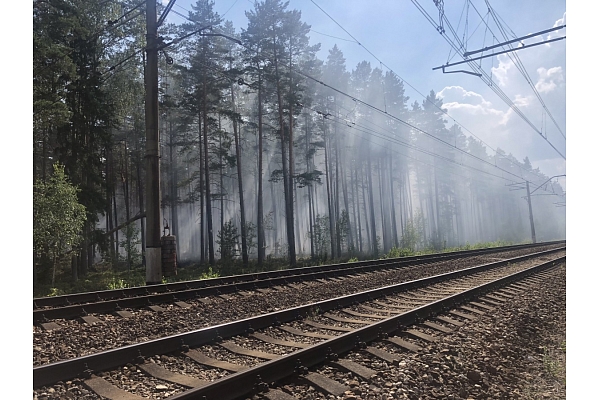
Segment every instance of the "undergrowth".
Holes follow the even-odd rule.
[[[70,266],[65,265],[57,271],[57,277],[54,287],[47,283],[40,283],[34,284],[34,297],[54,296],[84,292],[121,289],[145,285],[145,271],[141,264],[126,271],[122,265],[115,267],[105,263],[96,265],[84,276],[75,281],[71,277]],[[163,278],[163,283],[203,279],[209,279],[226,276],[287,269],[289,265],[285,257],[279,258],[268,255],[260,267],[256,260],[249,260],[248,266],[243,266],[241,260],[236,259],[225,262],[218,261],[215,266],[197,263],[190,263],[180,264],[177,270],[177,275]],[[380,258],[385,259],[437,253],[498,247],[512,244],[504,241],[497,241],[466,245],[438,250],[431,248],[414,251],[410,249],[394,247],[386,254]],[[321,258],[312,259],[308,258],[298,258],[296,267],[300,267],[339,263],[349,263],[373,259],[365,254],[354,255],[343,258],[326,260]]]

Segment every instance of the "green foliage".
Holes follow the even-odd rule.
[[[313,226],[312,235],[313,241],[315,248],[315,254],[321,258],[327,258],[327,251],[331,245],[331,241],[329,223],[329,216],[322,215],[318,214],[315,219],[315,223]],[[309,238],[311,234],[310,231],[307,234]]]
[[[423,213],[419,210],[414,218],[407,221],[404,228],[400,242],[400,247],[403,249],[407,249],[413,252],[419,249],[422,245],[423,241],[423,237],[425,229],[425,225]]]
[[[126,254],[130,254],[131,260],[133,266],[140,266],[142,263],[142,255],[140,250],[141,246],[141,241],[138,236],[140,230],[132,224],[129,224],[125,229],[125,238],[119,243],[121,247],[125,250]]]
[[[340,217],[336,222],[336,226],[337,234],[339,235],[340,241],[343,247],[348,242],[348,238],[350,231],[350,222],[349,215],[347,210],[342,210]]]
[[[45,182],[38,180],[34,186],[34,251],[40,256],[45,255],[55,259],[63,255],[68,251],[74,250],[81,240],[81,231],[86,220],[86,208],[78,202],[77,196],[79,189],[71,184],[66,177],[63,166],[55,162],[53,175]]]
[[[209,266],[207,272],[203,272],[198,278],[199,279],[210,279],[217,278],[219,277],[219,273],[213,270],[211,266]]]
[[[394,247],[382,258],[396,258],[409,256],[414,255],[414,253],[411,249]]]
[[[348,262],[349,263],[357,262],[359,261],[357,257],[353,257],[349,259]]]
[[[237,229],[232,220],[230,220],[224,224],[222,229],[217,234],[217,238],[216,242],[220,247],[219,251],[222,260],[230,260],[236,257],[239,253],[238,244],[239,235]]]
[[[257,234],[257,229],[256,224],[250,221],[249,220],[246,224],[245,230],[246,236],[246,243],[249,255],[253,253],[253,250],[257,248],[257,240],[256,242]]]

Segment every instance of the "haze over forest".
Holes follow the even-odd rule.
[[[164,23],[158,32],[167,46],[159,56],[160,185],[162,217],[177,240],[179,260],[214,263],[221,258],[250,258],[262,263],[269,257],[287,258],[292,265],[300,258],[317,257],[324,259],[371,255],[379,257],[398,247],[413,250],[446,248],[491,241],[518,243],[532,241],[526,183],[532,193],[531,206],[537,241],[565,239],[565,191],[552,175],[533,167],[528,157],[518,158],[500,146],[490,152],[489,146],[448,115],[441,88],[426,88],[426,98],[409,97],[404,81],[383,65],[365,60],[351,66],[337,44],[323,51],[309,39],[311,27],[292,6],[281,0],[257,1],[246,15],[246,25],[237,27],[216,12],[213,1],[197,0],[182,24]],[[85,206],[87,219],[81,231],[79,270],[84,271],[96,260],[114,258],[118,252],[129,263],[143,251],[144,235],[145,151],[144,74],[145,18],[136,1],[112,2],[52,0],[34,3],[34,180],[48,181],[54,161],[62,164],[70,182],[79,187],[78,202]]]

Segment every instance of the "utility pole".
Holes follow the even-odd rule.
[[[535,230],[532,211],[531,198],[530,190],[529,185],[529,181],[526,181],[527,199],[529,210],[529,214],[531,230],[532,240],[533,244],[537,243],[536,242],[536,239]]]
[[[147,64],[145,70],[145,115],[146,137],[146,150],[145,154],[146,164],[146,226],[147,230],[146,241],[146,285],[161,284],[162,278],[160,227],[161,219],[160,198],[159,146],[158,107],[158,64],[157,19],[156,0],[146,0],[146,43]]]

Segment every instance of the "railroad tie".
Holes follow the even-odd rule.
[[[174,303],[181,308],[185,309],[193,307],[191,305],[185,302],[181,301],[178,301]]]
[[[329,313],[325,313],[324,316],[330,319],[340,322],[358,324],[370,325],[374,323],[374,321],[370,321],[354,319],[346,318],[334,315]]]
[[[165,381],[181,385],[190,388],[200,387],[210,383],[210,382],[199,379],[192,376],[182,374],[173,372],[164,368],[157,364],[153,363],[143,363],[136,366],[149,375],[162,380]]]
[[[308,381],[315,386],[328,393],[335,396],[340,396],[351,389],[351,388],[327,377],[316,373],[310,373],[301,377]]]
[[[269,389],[269,391],[265,393],[262,394],[262,396],[269,400],[297,400],[297,398],[279,390],[273,389]]]
[[[386,340],[400,347],[410,351],[413,352],[418,352],[422,350],[422,347],[419,346],[401,339],[397,337],[387,338]]]
[[[283,346],[299,348],[303,348],[310,347],[310,345],[306,343],[302,343],[298,342],[282,340],[274,338],[270,336],[260,333],[254,333],[250,335],[250,336],[262,341],[269,343]]]
[[[463,305],[463,306],[458,307],[460,308],[467,311],[471,312],[475,314],[482,315],[486,314],[486,312],[476,309],[475,308]]]
[[[336,337],[336,336],[329,335],[316,333],[312,332],[305,332],[291,327],[285,326],[281,326],[277,328],[280,329],[292,334],[300,336],[310,337],[322,339],[326,339],[324,340],[330,339]]]
[[[375,300],[377,301],[373,301],[373,303],[381,306],[395,309],[402,310],[399,312],[410,309],[411,307],[404,305],[400,305],[387,303],[379,301]],[[392,313],[397,313],[397,312],[386,310],[380,310],[366,306],[362,305],[360,306],[368,310],[375,310],[383,312]]]
[[[345,332],[351,332],[355,330],[356,329],[351,328],[336,326],[329,325],[323,324],[308,320],[301,321],[308,325],[321,329],[322,329]]]
[[[353,310],[343,309],[341,311],[350,315],[361,317],[377,319],[385,319],[390,318],[387,316],[378,315],[370,314],[365,314],[354,311]]]
[[[211,367],[221,369],[232,372],[238,372],[247,369],[248,367],[242,365],[234,364],[224,361],[216,360],[208,357],[198,351],[194,349],[192,349],[185,353],[187,357],[200,364]]]
[[[483,298],[478,299],[482,302],[489,304],[493,306],[500,306],[503,304],[497,301],[492,300],[485,297],[481,297]]]
[[[460,312],[455,310],[452,310],[448,313],[470,320],[475,320],[479,317],[476,316]]]
[[[488,294],[481,299],[490,302],[486,299],[492,299],[493,301],[500,302],[495,304],[500,305],[499,303],[505,303],[507,300],[504,298],[499,297],[491,294]],[[491,303],[489,304],[493,304],[495,303]]]
[[[88,325],[99,324],[104,322],[94,316],[88,315],[84,316],[81,316],[80,318],[82,322]]]
[[[363,350],[374,356],[382,360],[393,364],[399,362],[399,358],[395,355],[384,350],[374,347],[369,346]]]
[[[495,309],[494,307],[478,302],[471,302],[470,304],[480,308],[482,308],[486,310],[491,311]]]
[[[116,314],[122,318],[126,319],[127,318],[131,318],[133,315],[134,314],[129,311],[125,310],[118,310],[120,311],[115,311]]]
[[[436,318],[441,321],[459,327],[464,325],[464,323],[456,320],[449,317],[443,316],[437,316]]]
[[[436,330],[443,333],[450,333],[453,331],[452,329],[442,325],[440,325],[430,321],[426,321],[422,323],[423,326]]]
[[[331,365],[335,366],[352,373],[366,380],[372,380],[373,376],[377,374],[377,371],[371,369],[361,364],[354,362],[350,360],[341,359],[341,360],[331,363]]]
[[[433,336],[417,330],[411,329],[409,329],[401,333],[404,335],[414,338],[426,341],[427,342],[433,342],[437,341],[437,338]]]
[[[375,308],[364,305],[360,305],[361,308],[367,310],[365,311],[377,312],[385,314],[387,314],[386,318],[389,318],[390,316],[400,314],[409,309],[402,307],[394,307],[394,311]]]
[[[280,357],[280,355],[269,353],[264,352],[256,350],[247,349],[243,347],[230,342],[222,342],[218,345],[234,353],[253,357],[268,360],[272,360]]]
[[[46,331],[57,330],[61,328],[57,323],[53,322],[49,322],[45,323],[41,323],[42,328]]]
[[[121,389],[100,377],[94,376],[93,377],[84,381],[84,385],[98,395],[109,400],[141,400],[144,398],[141,397]]]

